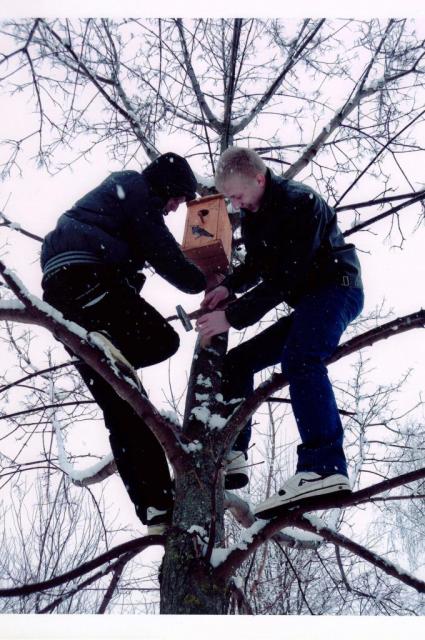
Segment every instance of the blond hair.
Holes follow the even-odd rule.
[[[235,176],[254,177],[258,174],[266,175],[267,168],[260,156],[252,149],[239,147],[229,147],[220,157],[216,168],[215,179],[215,185],[218,190],[222,190],[226,181],[231,177]]]

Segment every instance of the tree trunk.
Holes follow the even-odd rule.
[[[221,381],[220,373],[222,360],[227,348],[227,337],[222,335],[213,339],[210,348],[202,349],[198,340],[190,376],[182,438],[193,450],[191,468],[175,477],[175,502],[172,527],[168,536],[160,576],[161,597],[160,604],[160,614],[226,614],[228,602],[228,584],[218,580],[215,576],[210,560],[214,546],[224,546],[224,476],[222,464],[223,452],[220,435],[220,430],[209,425],[209,416],[222,414],[223,404],[217,400]]]
[[[215,465],[210,456],[209,464],[205,456],[197,456],[197,460],[203,469],[190,472],[177,479],[175,507],[173,517],[173,525],[165,547],[165,554],[160,575],[161,597],[160,610],[162,614],[222,614],[226,613],[227,595],[226,585],[217,581],[213,574],[213,569],[209,557],[214,543],[223,545],[223,499],[222,478],[214,492],[211,481],[215,474]]]

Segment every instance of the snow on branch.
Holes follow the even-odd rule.
[[[374,565],[386,573],[418,591],[420,593],[425,593],[425,582],[401,568],[401,567],[378,554],[366,548],[323,524],[323,523],[313,516],[306,514],[299,521],[299,526],[312,533],[320,534],[327,541],[344,548]]]
[[[61,425],[55,416],[52,421],[53,426],[56,437],[58,452],[59,467],[70,479],[76,486],[84,487],[99,482],[112,475],[116,472],[116,466],[112,452],[104,456],[101,460],[87,468],[81,470],[77,469],[69,462],[65,449]]]
[[[20,233],[23,235],[35,240],[42,242],[42,238],[39,236],[22,228],[20,224],[15,223],[8,218],[6,216],[3,212],[0,212],[0,227],[3,226],[7,227]]]
[[[302,528],[325,537],[320,529],[323,525],[322,521],[316,520],[316,524],[321,527],[315,529],[304,526],[305,521],[304,516],[306,512],[319,511],[335,508],[346,508],[367,502],[375,495],[406,484],[425,478],[425,467],[381,482],[348,495],[340,496],[321,496],[316,498],[304,500],[299,506],[288,507],[280,516],[270,520],[259,520],[262,526],[252,525],[241,541],[228,550],[222,550],[221,554],[217,553],[214,558],[217,575],[221,579],[229,578],[242,563],[261,545],[282,529],[288,526],[293,526]],[[425,582],[415,579],[415,585],[409,584],[418,590],[425,593]],[[375,554],[371,552],[370,558],[376,561]],[[392,571],[391,565],[385,565]],[[408,576],[403,581],[407,583]]]
[[[298,173],[308,165],[319,152],[331,135],[341,126],[343,122],[360,104],[364,99],[374,94],[379,92],[385,87],[404,76],[415,72],[419,73],[415,64],[410,68],[402,72],[389,76],[385,76],[377,80],[372,81],[365,87],[362,82],[354,95],[349,97],[323,128],[313,141],[307,146],[301,155],[289,168],[284,174],[285,178],[290,179],[294,178]],[[380,155],[388,145],[387,145],[377,154]],[[376,161],[377,155],[372,162]],[[414,120],[407,125],[408,127]],[[361,174],[363,174],[370,165]],[[342,195],[338,202],[342,199]],[[390,142],[395,138],[393,137]]]
[[[278,542],[285,547],[290,547],[300,549],[317,549],[324,540],[318,534],[307,534],[295,527],[287,527],[273,535],[272,539]],[[255,516],[249,504],[232,492],[225,491],[225,508],[229,510],[238,523],[247,528],[251,527],[255,520]]]
[[[0,261],[0,273],[6,282],[26,309],[26,313],[15,319],[21,322],[26,322],[36,324],[47,329],[59,340],[68,346],[76,355],[80,357],[110,384],[121,398],[126,401],[143,420],[155,435],[167,454],[169,460],[175,469],[186,469],[190,464],[190,456],[180,447],[180,435],[176,426],[164,419],[144,394],[140,392],[134,380],[134,370],[126,367],[124,357],[116,360],[114,352],[110,348],[104,346],[104,341],[96,339],[91,340],[91,334],[74,322],[66,320],[61,313],[45,302],[30,294],[18,277]]]
[[[2,320],[24,322],[28,320],[28,314],[25,305],[20,302],[16,300],[0,300],[0,319]]]

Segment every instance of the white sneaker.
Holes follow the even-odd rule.
[[[238,489],[244,487],[249,482],[248,469],[248,455],[242,451],[235,450],[231,450],[227,455],[225,459],[225,489]]]
[[[147,535],[164,535],[166,531],[170,525],[170,512],[167,510],[159,510],[152,506],[147,508]]]
[[[98,346],[101,342],[102,347],[118,362],[124,365],[124,368],[129,370],[137,385],[140,391],[142,389],[141,386],[140,380],[136,371],[131,364],[105,334],[100,331],[93,331],[89,333],[89,338],[92,342]]]
[[[266,519],[279,515],[288,504],[295,504],[307,499],[328,494],[342,494],[351,492],[351,486],[348,478],[341,474],[336,474],[323,476],[314,472],[298,472],[286,481],[280,491],[255,507],[254,512],[257,518]]]

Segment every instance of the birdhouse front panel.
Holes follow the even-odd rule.
[[[226,272],[230,261],[232,240],[232,231],[225,202],[222,195],[213,195],[189,202],[182,248],[187,257],[194,262],[207,274],[219,271]]]

